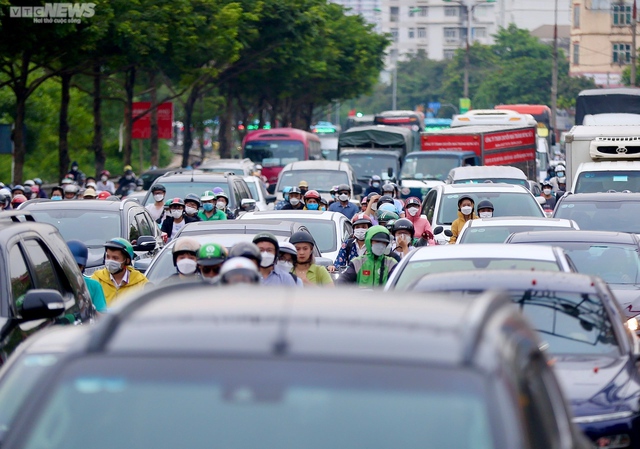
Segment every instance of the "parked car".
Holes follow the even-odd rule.
[[[469,195],[474,199],[476,206],[481,200],[490,200],[495,207],[493,217],[515,216],[538,217],[546,217],[538,202],[524,186],[494,183],[482,184],[443,184],[434,186],[427,194],[423,202],[423,212],[427,217],[433,228],[441,226],[446,230],[450,230],[452,222],[458,217],[458,210],[457,203],[459,198],[464,195]],[[439,244],[447,243],[448,239],[442,233],[435,236]]]
[[[47,449],[76,449],[92,445],[106,448],[138,446],[208,448],[231,442],[232,448],[303,446],[313,448],[344,447],[380,449],[398,445],[425,448],[586,448],[590,447],[574,426],[557,381],[542,352],[536,334],[506,297],[492,294],[452,301],[438,295],[405,295],[402,299],[372,298],[370,292],[335,290],[329,298],[322,289],[213,288],[200,284],[188,284],[146,291],[108,316],[91,333],[90,341],[73,348],[42,378],[17,415],[3,443],[3,449],[31,448],[46,440]]]
[[[104,243],[115,237],[121,237],[133,243],[137,259],[151,259],[163,244],[160,230],[147,210],[137,202],[132,200],[116,201],[100,200],[53,201],[46,199],[38,199],[25,202],[19,209],[29,211],[36,221],[54,225],[66,241],[71,240],[80,240],[89,248],[89,256],[86,266],[85,272],[88,276],[95,271],[104,267]]]
[[[40,330],[56,324],[74,324],[89,323],[95,314],[90,295],[77,264],[63,238],[56,228],[50,224],[36,222],[28,211],[17,211],[0,212],[0,364],[4,363],[17,346],[30,336]]]
[[[548,231],[575,230],[579,229],[578,225],[572,220],[532,217],[498,217],[494,218],[481,218],[470,220],[463,226],[457,239],[455,244],[482,243],[503,243],[511,233],[533,231]]]
[[[252,176],[255,169],[255,164],[248,157],[243,159],[208,159],[199,166],[198,169],[205,172],[228,173],[243,177]]]
[[[140,179],[142,179],[143,183],[143,190],[145,191],[149,190],[149,189],[156,179],[165,174],[169,172],[178,170],[180,169],[174,168],[159,168],[157,169],[153,169],[145,172],[140,175]]]
[[[640,233],[640,222],[638,218],[640,214],[640,193],[581,193],[564,195],[557,203],[552,217],[571,219],[577,222],[581,230],[591,230]]]
[[[573,272],[577,271],[562,249],[558,247],[529,245],[525,248],[513,249],[504,244],[479,244],[477,245],[443,245],[417,248],[402,259],[388,279],[385,290],[406,290],[425,274],[473,270],[477,269],[482,271],[491,270],[521,269],[540,271],[550,271]]]
[[[282,191],[285,186],[298,186],[301,181],[307,181],[310,189],[317,190],[325,199],[330,200],[330,191],[333,186],[344,184],[350,185],[352,190],[352,198],[362,194],[362,187],[358,184],[356,175],[351,166],[347,163],[339,161],[301,161],[288,164],[284,167],[279,176],[275,191],[278,196],[278,199],[282,199]]]
[[[623,324],[626,319],[605,282],[597,277],[571,273],[548,273],[511,271],[442,273],[424,276],[412,290],[428,294],[450,292],[452,302],[464,295],[472,295],[498,287],[507,291],[510,297],[537,331],[547,354],[573,410],[574,420],[592,441],[595,447],[638,447],[640,443],[640,373],[636,365],[639,355],[638,340],[629,327]]]
[[[276,196],[268,193],[262,180],[255,176],[245,176],[244,179],[250,191],[252,198],[256,201],[255,210],[260,211],[266,211],[273,208],[276,200]]]
[[[335,260],[343,242],[347,240],[352,234],[352,226],[350,221],[341,213],[325,211],[301,211],[286,210],[282,211],[278,211],[256,212],[244,214],[241,218],[242,221],[247,220],[258,220],[262,221],[275,220],[290,220],[302,224],[307,228],[314,238],[323,257],[330,259],[333,263]]]

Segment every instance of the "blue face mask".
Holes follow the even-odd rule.
[[[214,206],[212,203],[203,203],[203,207],[202,205],[204,211],[209,212],[213,210]]]
[[[310,203],[312,204],[307,204],[307,209],[310,210],[318,210],[319,206],[317,203]]]
[[[53,196],[52,195],[51,200],[57,201],[62,200],[62,197],[60,196]]]

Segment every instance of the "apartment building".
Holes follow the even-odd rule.
[[[332,2],[340,4],[346,8],[348,8],[351,14],[358,14],[364,17],[366,21],[375,25],[376,25],[376,32],[382,32],[380,21],[380,17],[382,10],[382,0],[335,0]]]
[[[632,37],[631,23],[633,2],[621,0],[573,0],[571,19],[571,28],[570,75],[591,77],[599,86],[612,87],[622,86],[621,75],[625,67],[631,63]]]

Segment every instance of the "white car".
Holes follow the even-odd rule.
[[[427,274],[458,271],[481,270],[503,270],[508,269],[565,272],[577,272],[575,267],[562,249],[558,247],[533,245],[511,245],[518,246],[518,250],[513,250],[506,244],[480,244],[476,245],[452,245],[421,247],[411,252],[401,260],[389,278],[384,290],[407,290],[417,281]]]
[[[483,183],[481,184],[448,184],[438,185],[429,191],[423,203],[423,212],[427,217],[433,228],[441,226],[446,230],[450,230],[452,222],[458,217],[458,201],[464,194],[473,197],[476,207],[481,200],[489,200],[494,206],[494,217],[511,216],[545,217],[544,212],[537,200],[526,187],[518,185],[497,183]],[[435,237],[438,244],[446,244],[448,240],[443,233],[439,233]]]
[[[331,200],[330,191],[333,186],[344,184],[351,186],[352,198],[352,202],[359,206],[359,202],[355,198],[362,194],[362,187],[358,184],[356,175],[350,164],[340,161],[314,160],[308,161],[300,161],[287,164],[280,173],[275,191],[280,201],[283,198],[282,191],[286,186],[298,186],[301,181],[307,181],[310,190],[316,190],[325,200]]]
[[[463,227],[456,241],[456,244],[487,243],[503,243],[512,233],[534,231],[557,230],[579,230],[579,227],[575,221],[566,219],[543,218],[537,217],[495,217],[497,218],[476,219],[468,221]]]
[[[257,176],[245,176],[244,179],[248,186],[252,197],[256,202],[255,210],[260,211],[273,210],[275,204],[276,196],[268,193],[262,181]]]
[[[300,211],[284,210],[282,211],[250,212],[241,216],[238,220],[267,220],[271,218],[278,221],[285,220],[302,224],[308,229],[316,241],[319,249],[323,257],[335,261],[342,243],[350,237],[352,233],[352,226],[350,220],[342,214],[337,212],[321,211]]]

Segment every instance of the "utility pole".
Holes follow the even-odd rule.
[[[469,98],[469,83],[470,49],[471,27],[471,23],[473,11],[473,7],[467,4],[464,4],[465,8],[466,8],[467,18],[466,49],[465,54],[464,80],[464,90],[463,94],[464,98]]]
[[[631,57],[630,80],[630,86],[634,87],[636,84],[636,76],[637,54],[636,34],[637,16],[637,11],[636,0],[633,0],[632,14],[631,23],[631,33],[632,37],[631,52]]]
[[[557,114],[558,78],[558,27],[557,23],[558,9],[558,0],[555,0],[554,19],[554,29],[553,52],[552,84],[551,89],[551,131],[555,135],[557,127]]]

